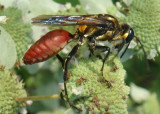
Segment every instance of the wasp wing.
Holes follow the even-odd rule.
[[[96,25],[103,26],[107,25],[112,22],[109,22],[109,21],[105,19],[99,18],[99,15],[71,15],[67,16],[61,15],[40,15],[40,16],[33,18],[32,21],[33,24],[44,25],[59,26],[67,26],[82,25],[89,25],[93,26],[91,25],[96,26]]]

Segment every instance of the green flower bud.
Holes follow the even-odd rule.
[[[67,89],[69,98],[72,103],[78,107],[82,107],[81,106],[82,103],[91,114],[92,112],[97,113],[103,113],[107,112],[110,114],[117,114],[115,113],[122,114],[127,114],[127,107],[126,100],[128,96],[129,92],[129,87],[125,85],[124,79],[126,74],[125,70],[124,70],[119,58],[112,55],[111,56],[110,55],[105,63],[105,64],[103,72],[105,80],[103,79],[101,72],[102,62],[100,59],[91,57],[92,58],[86,59],[80,59],[78,65],[68,71],[71,75],[67,81]],[[107,87],[109,86],[108,83],[104,80],[110,81],[111,87]]]
[[[129,11],[128,15],[121,21],[129,23],[133,29],[135,33],[135,36],[137,36],[143,44],[144,48],[147,53],[148,56],[154,48],[154,50],[157,50],[160,43],[160,8],[160,1],[158,0],[133,0],[130,6],[129,7],[130,13]],[[140,45],[139,44],[136,48],[136,50],[142,50]],[[142,51],[140,53],[143,57],[143,53],[141,53]]]
[[[0,72],[0,114],[17,114],[21,107],[23,106],[23,102],[21,102],[15,101],[15,98],[20,97],[27,97],[26,92],[23,88],[23,83],[18,81],[18,79],[16,75],[12,73],[7,70],[3,69],[1,69]]]
[[[1,10],[0,11],[0,15],[4,15],[7,16],[8,20],[7,20],[6,24],[0,24],[11,36],[13,39],[16,45],[17,55],[17,60],[20,61],[20,59],[21,59],[28,48],[28,44],[31,42],[31,38],[30,40],[29,36],[31,33],[31,29],[30,24],[24,23],[22,19],[21,11],[15,8],[9,7],[10,8],[5,8]]]

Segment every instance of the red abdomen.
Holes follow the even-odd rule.
[[[68,32],[64,30],[60,29],[56,30],[54,30],[49,32],[43,36],[31,46],[25,54],[23,58],[23,62],[26,64],[32,64],[46,60],[55,55],[61,50],[63,49],[65,45],[69,42],[70,39],[71,41],[71,34]]]

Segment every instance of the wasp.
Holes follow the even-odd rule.
[[[124,23],[119,23],[117,19],[111,15],[107,14],[99,14],[95,15],[70,15],[66,16],[62,15],[41,15],[32,19],[32,23],[35,24],[41,25],[62,26],[74,26],[78,25],[78,27],[74,35],[65,30],[61,29],[52,30],[43,36],[31,46],[25,54],[23,58],[23,62],[26,64],[33,64],[35,63],[44,61],[48,59],[53,56],[57,56],[57,57],[62,63],[63,69],[64,87],[66,99],[69,104],[80,111],[82,110],[78,108],[71,103],[70,102],[68,96],[66,84],[67,78],[68,68],[67,70],[68,63],[78,50],[84,43],[87,43],[89,49],[91,54],[93,54],[95,50],[99,51],[100,52],[106,52],[103,58],[102,59],[103,63],[101,69],[102,75],[103,77],[103,74],[104,64],[111,51],[110,47],[109,47],[105,45],[100,45],[97,43],[102,42],[108,42],[112,44],[117,51],[118,54],[121,51],[125,44],[128,44],[121,55],[121,57],[122,57],[128,48],[129,45],[131,41],[134,37],[134,32],[133,30],[128,24]],[[70,41],[77,41],[77,43],[66,57],[65,59],[64,59],[58,55],[59,50],[60,52]]]

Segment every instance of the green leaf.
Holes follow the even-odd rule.
[[[98,13],[102,14],[103,13],[107,13],[107,9],[112,6],[113,6],[113,4],[111,0],[79,0],[80,3],[82,7],[84,7],[88,13],[95,14],[96,13],[97,14]]]
[[[37,15],[35,16],[45,14],[45,15],[49,14],[53,14],[53,13],[58,11],[60,8],[60,4],[57,3],[51,0],[45,0],[42,2],[38,0],[29,0],[30,2],[30,10],[34,16]],[[36,8],[35,6],[36,4]],[[62,8],[62,5],[61,6]]]
[[[15,64],[17,56],[15,44],[10,35],[11,34],[9,34],[0,26],[1,33],[0,36],[0,65],[2,65],[6,67],[6,69],[10,69]]]
[[[157,97],[155,93],[153,93],[153,94],[149,96],[149,97],[143,105],[142,108],[145,114],[159,114],[160,112],[159,106],[160,108],[159,103]]]
[[[8,7],[13,6],[13,4],[15,0],[8,0],[10,1],[6,0],[0,0],[0,4],[5,5],[3,6]]]
[[[28,48],[28,43],[29,45],[31,41],[30,36],[30,35],[32,31],[29,23],[24,23],[23,19],[22,18],[21,11],[16,8],[10,7],[9,8],[5,8],[2,10],[0,10],[0,15],[5,15],[8,19],[6,23],[7,24],[2,24],[1,26],[9,33],[14,41],[16,46],[17,56],[17,60],[20,64],[21,62],[21,60],[25,53]]]
[[[69,3],[71,3],[72,6],[75,6],[79,4],[79,1],[77,0],[53,0],[58,3],[66,5],[64,4]]]
[[[1,4],[5,6],[5,8],[10,7],[15,7],[21,10],[23,15],[27,14],[29,10],[29,6],[30,4],[28,0],[8,0],[10,1],[5,0],[1,0],[0,3]]]

